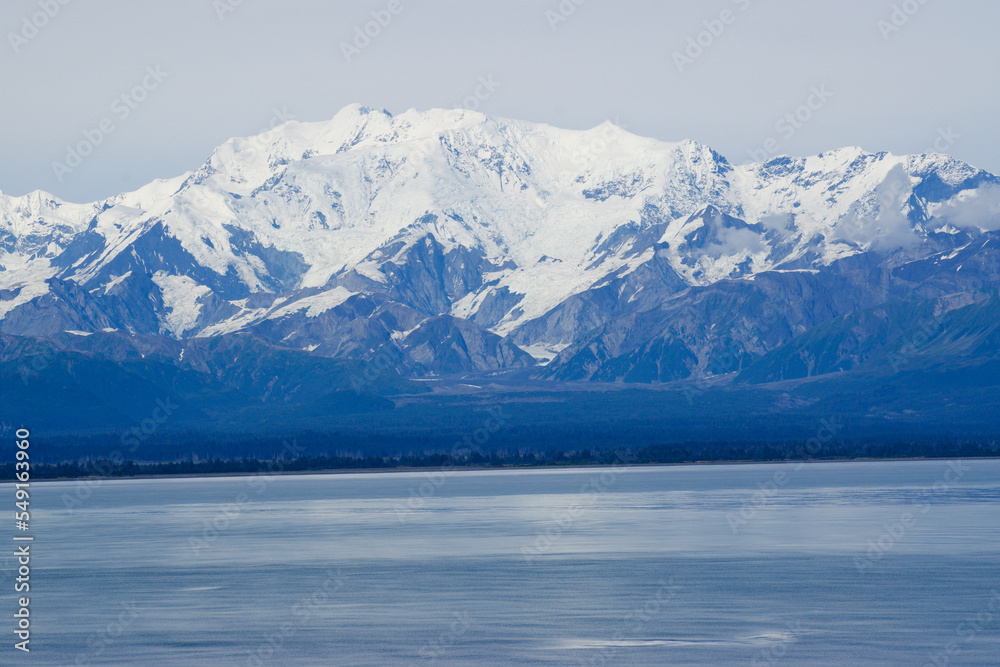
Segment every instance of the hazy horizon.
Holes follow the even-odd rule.
[[[781,154],[805,156],[847,146],[906,155],[935,148],[984,169],[1000,173],[1000,136],[992,127],[1000,95],[981,79],[1000,59],[989,34],[1000,8],[980,1],[957,7],[917,2],[849,2],[819,7],[734,0],[666,6],[654,2],[607,3],[596,0],[514,0],[499,6],[472,5],[451,0],[381,0],[330,5],[313,0],[285,4],[231,0],[181,0],[170,4],[112,1],[98,7],[57,0],[17,0],[0,9],[5,42],[0,75],[7,86],[0,135],[6,153],[0,172],[0,192],[17,196],[40,188],[68,201],[92,202],[197,168],[224,140],[263,132],[278,114],[302,121],[324,121],[351,103],[390,110],[472,107],[489,115],[586,130],[610,119],[634,134],[670,141],[695,139],[738,163]],[[93,144],[90,154],[69,170],[57,168],[82,141]]]

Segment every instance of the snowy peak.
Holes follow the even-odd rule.
[[[65,306],[65,329],[85,332],[98,326],[183,338],[254,330],[323,355],[388,345],[404,350],[404,335],[429,318],[458,318],[435,321],[435,349],[443,350],[453,333],[490,351],[489,359],[515,358],[490,336],[516,337],[519,345],[545,358],[618,313],[658,307],[660,301],[689,288],[703,288],[725,281],[751,281],[767,271],[818,271],[838,260],[870,251],[919,253],[941,243],[935,232],[949,229],[972,235],[995,229],[1000,207],[997,177],[943,155],[899,156],[847,147],[804,158],[783,157],[735,166],[709,147],[694,141],[666,142],[637,136],[609,122],[581,131],[492,117],[468,110],[409,110],[398,115],[352,104],[324,123],[289,121],[257,136],[229,139],[195,170],[91,205],[66,204],[44,193],[0,198],[4,255],[0,256],[0,329],[23,333],[39,326],[38,304]]]
[[[4,245],[9,248],[12,243],[20,252],[34,252],[53,242],[59,242],[83,230],[91,218],[96,214],[100,207],[99,203],[82,205],[67,203],[46,192],[37,190],[19,197],[8,196],[0,193],[0,233],[6,237]]]

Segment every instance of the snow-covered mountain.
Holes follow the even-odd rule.
[[[993,232],[1000,228],[1000,178],[944,155],[898,156],[845,148],[806,158],[777,158],[761,164],[734,165],[708,147],[691,141],[671,143],[635,136],[609,123],[581,132],[458,110],[390,113],[351,105],[325,123],[290,122],[260,136],[228,140],[194,171],[92,204],[68,204],[41,192],[15,198],[0,194],[0,334],[55,338],[116,333],[186,340],[251,333],[280,347],[333,358],[370,359],[386,353],[399,372],[415,375],[525,367],[552,362],[539,372],[557,378],[656,381],[737,371],[823,322],[917,291],[930,300],[967,292],[966,305],[993,284]],[[943,276],[942,262],[973,254],[960,268],[978,266],[978,288]]]

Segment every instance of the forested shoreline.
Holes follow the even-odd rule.
[[[994,442],[969,441],[946,443],[830,443],[813,446],[783,443],[687,443],[668,446],[605,449],[595,448],[572,451],[539,451],[523,448],[517,451],[464,448],[456,451],[381,455],[318,455],[200,459],[196,456],[181,460],[165,461],[135,461],[121,457],[89,457],[76,461],[32,463],[31,479],[123,478],[157,476],[184,476],[238,474],[273,474],[330,471],[377,471],[439,469],[492,469],[538,467],[594,466],[618,464],[644,465],[667,464],[801,462],[862,460],[973,458],[1000,457],[1000,447]],[[15,462],[0,464],[0,480],[14,480]]]

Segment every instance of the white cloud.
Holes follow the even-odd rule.
[[[995,231],[1000,230],[1000,188],[995,185],[986,185],[976,190],[962,192],[954,196],[938,208],[935,212],[935,217],[960,228],[977,228],[987,231]]]
[[[859,205],[855,205],[840,223],[839,230],[841,239],[860,245],[868,245],[876,249],[890,249],[911,247],[920,243],[920,238],[914,231],[909,220],[904,212],[904,205],[912,190],[912,184],[909,175],[897,164],[876,189],[875,196],[879,205],[873,214],[861,213]]]

